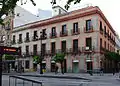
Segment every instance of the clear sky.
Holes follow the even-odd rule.
[[[92,4],[92,6],[99,6],[99,7],[102,11],[110,23],[114,29],[119,35],[120,37],[120,21],[119,23],[120,19],[120,0],[81,0],[81,3],[78,4],[73,6],[73,4],[69,10],[77,9],[86,5],[87,4]],[[20,6],[22,7],[31,12],[34,14],[38,13],[37,12],[38,7],[39,8],[45,10],[52,10],[52,6],[50,2],[53,0],[33,0],[35,1],[37,5],[35,6],[32,5],[30,1],[29,3],[29,0],[28,0],[27,4]],[[66,0],[60,0],[60,5],[63,6],[65,5]],[[17,3],[20,5],[19,2]],[[22,0],[25,1],[27,0]]]

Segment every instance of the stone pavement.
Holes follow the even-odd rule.
[[[60,73],[57,74],[53,73],[46,73],[42,74],[42,75],[37,72],[28,72],[26,73],[20,73],[22,74],[16,73],[17,74],[13,73],[13,74],[12,73],[8,75],[11,75],[22,75],[27,78],[29,78],[38,80],[42,81],[41,80],[45,83],[45,86],[69,86],[68,83],[72,86],[120,86],[120,79],[118,77],[118,73],[116,73],[113,77],[113,75],[109,73],[110,74],[104,74],[104,76],[100,76],[99,74],[93,74],[93,76],[88,75],[90,74],[84,73],[75,73],[77,74],[73,73],[65,73],[64,75]],[[66,82],[67,84],[65,85],[63,85],[63,83],[65,84]],[[91,81],[88,81],[89,78]],[[82,80],[85,79],[87,80]],[[72,85],[73,84],[75,85]],[[80,85],[77,85],[78,84]]]

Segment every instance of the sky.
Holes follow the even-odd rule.
[[[120,0],[81,0],[81,2],[79,4],[75,5],[71,5],[70,9],[69,10],[69,11],[77,9],[79,9],[88,5],[88,4],[93,6],[97,6],[101,9],[105,16],[108,20],[113,28],[118,34],[120,37],[120,21],[119,23],[120,17]],[[50,2],[53,0],[34,0],[36,4],[36,6],[33,6],[31,2],[28,0],[27,4],[22,5],[21,6],[19,1],[18,4],[18,5],[29,11],[34,14],[38,14],[37,13],[38,8],[44,10],[51,10],[52,12],[52,6]],[[57,2],[58,2],[60,6],[64,7],[65,4],[67,0],[57,0]],[[22,0],[25,1],[27,0]]]

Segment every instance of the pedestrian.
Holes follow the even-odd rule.
[[[119,70],[119,79],[120,77],[120,68]]]
[[[17,64],[15,67],[15,72],[17,72]]]
[[[100,77],[102,75],[103,77],[103,67],[101,67],[100,70]]]
[[[59,66],[55,65],[55,74],[59,73],[58,72],[58,67]]]
[[[114,76],[115,74],[115,68],[112,68],[112,72]]]

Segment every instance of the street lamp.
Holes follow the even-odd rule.
[[[44,59],[42,49],[43,49],[42,46],[42,40],[47,38],[47,34],[42,31],[40,33],[40,38],[41,50],[40,59],[39,57],[40,65],[40,74],[43,74],[42,67],[42,60]]]

